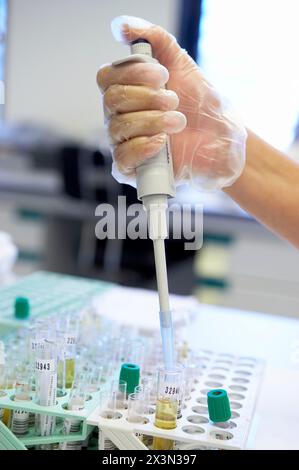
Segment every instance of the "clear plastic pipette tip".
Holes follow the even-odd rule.
[[[166,368],[171,368],[174,364],[174,346],[173,333],[172,318],[171,311],[160,311],[160,326],[162,342],[162,347],[164,363]]]

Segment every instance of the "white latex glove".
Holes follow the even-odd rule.
[[[98,72],[97,81],[104,95],[104,105],[114,162],[113,175],[120,182],[135,185],[135,168],[146,159],[156,154],[164,144],[169,134],[176,184],[191,182],[202,190],[212,190],[230,186],[241,174],[245,164],[245,148],[247,134],[245,128],[233,114],[228,104],[204,77],[198,66],[185,51],[181,49],[175,38],[162,28],[135,17],[121,16],[112,21],[112,30],[116,39],[126,43],[142,37],[151,43],[154,56],[161,64],[137,63],[125,64],[119,67],[104,65]],[[166,84],[167,90],[161,89]]]

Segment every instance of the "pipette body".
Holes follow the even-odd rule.
[[[169,294],[164,240],[168,237],[167,217],[168,197],[175,197],[175,188],[171,155],[169,149],[169,142],[157,154],[139,166],[136,170],[137,196],[142,202],[147,213],[148,221],[149,236],[153,241],[157,283],[159,297],[160,315],[160,324],[164,362],[166,366],[172,366],[174,362],[174,355],[173,336],[172,319],[169,301]],[[151,62],[157,63],[157,61],[152,55],[152,49],[150,43],[143,39],[139,39],[131,43],[131,55],[112,64],[116,66],[129,62]]]

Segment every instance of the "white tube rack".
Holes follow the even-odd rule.
[[[245,448],[254,412],[263,373],[264,362],[252,357],[241,357],[223,353],[215,353],[211,351],[203,351],[203,362],[202,371],[195,384],[189,400],[185,400],[182,411],[182,417],[178,419],[176,430],[165,430],[157,428],[154,424],[154,405],[151,414],[147,415],[144,423],[128,423],[127,418],[127,411],[123,409],[117,410],[118,419],[108,419],[101,417],[98,407],[93,411],[87,420],[88,424],[98,426],[100,431],[121,450],[147,450],[139,435],[162,437],[175,441],[175,449],[224,449],[239,450]],[[229,396],[232,414],[231,420],[226,423],[213,423],[208,420],[207,393],[210,389],[224,388]]]

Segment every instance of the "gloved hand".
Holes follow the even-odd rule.
[[[232,113],[228,104],[207,81],[197,65],[185,51],[181,49],[174,37],[162,28],[135,17],[121,16],[112,21],[112,30],[116,39],[126,43],[142,37],[151,43],[154,56],[161,64],[136,63],[126,64],[116,67],[105,65],[98,72],[97,81],[104,95],[104,105],[114,160],[113,175],[120,182],[134,185],[135,168],[146,159],[156,154],[165,143],[168,134],[170,138],[170,145],[173,161],[175,179],[178,184],[190,181],[202,190],[212,190],[229,186],[240,176],[245,164],[245,147],[247,134],[245,128]],[[167,90],[161,89],[167,83]]]

